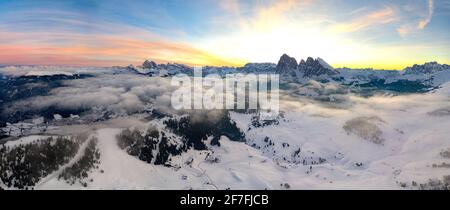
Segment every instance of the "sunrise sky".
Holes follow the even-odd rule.
[[[141,64],[146,58],[161,62],[178,62],[196,66],[205,65],[242,65],[248,62],[276,62],[282,54],[286,53],[298,59],[310,56],[323,58],[335,67],[370,67],[388,69],[401,69],[412,64],[433,61],[450,64],[450,0],[280,0],[276,1],[260,0],[164,0],[158,1],[84,0],[22,0],[12,1],[0,0],[0,64],[102,66]]]

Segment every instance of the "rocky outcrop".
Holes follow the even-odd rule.
[[[408,67],[404,69],[404,74],[430,74],[445,70],[450,71],[450,66],[446,64],[440,64],[436,62],[429,62],[422,65],[415,64],[411,67]]]
[[[155,69],[157,68],[157,64],[153,61],[146,60],[142,65],[143,68],[151,69]]]
[[[310,57],[308,57],[306,61],[302,60],[300,61],[299,66],[298,68],[300,73],[305,77],[317,77],[323,75],[334,75],[338,73],[337,71],[322,59],[320,58],[314,59]]]
[[[291,57],[286,54],[283,54],[280,58],[278,63],[276,67],[276,73],[280,74],[281,77],[286,76],[293,76],[293,77],[297,76],[297,72],[298,64],[295,58]]]
[[[302,59],[298,65],[296,59],[285,54],[281,56],[281,57],[276,68],[276,72],[283,78],[295,77],[299,79],[303,78],[307,78],[318,77],[324,75],[332,76],[338,74],[338,71],[332,67],[321,58],[314,59],[310,57],[307,58],[306,61]]]

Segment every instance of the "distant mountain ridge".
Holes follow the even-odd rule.
[[[450,68],[450,66],[446,64],[440,64],[436,62],[428,62],[426,63],[421,65],[415,64],[411,67],[408,67],[404,69],[404,74],[424,74],[435,73],[440,71],[449,70]]]
[[[450,66],[446,64],[440,64],[436,62],[429,62],[421,65],[416,64],[401,71],[393,70],[356,69],[344,68],[334,68],[323,59],[309,57],[298,62],[295,58],[283,53],[277,64],[271,63],[249,63],[241,67],[219,67],[209,66],[203,67],[203,75],[214,74],[218,74],[222,76],[229,74],[242,73],[246,74],[250,73],[259,74],[280,74],[280,83],[296,83],[305,84],[310,80],[314,80],[324,82],[333,82],[345,85],[362,86],[366,87],[383,88],[398,90],[423,91],[435,88],[444,83],[450,81]],[[134,72],[150,76],[170,76],[182,73],[192,76],[193,68],[185,65],[173,63],[163,64],[158,64],[147,59],[141,66],[131,66],[127,67]]]
[[[314,77],[322,75],[337,75],[344,71],[352,70],[371,71],[386,71],[390,72],[395,71],[404,74],[424,74],[433,73],[450,69],[450,65],[446,64],[440,64],[434,61],[423,64],[415,64],[400,71],[394,70],[379,70],[371,68],[363,69],[353,69],[344,67],[342,68],[334,68],[323,59],[319,57],[317,58],[308,57],[306,60],[302,59],[298,62],[295,58],[285,54],[283,54],[277,63],[248,63],[241,67],[215,66],[207,66],[203,67],[206,74],[213,73],[227,72],[232,73],[253,73],[268,72],[277,73],[281,75],[288,76]],[[150,74],[162,70],[168,70],[168,74],[175,74],[183,72],[188,73],[194,68],[183,64],[174,63],[158,64],[151,60],[145,60],[142,65],[136,66],[130,65],[128,68],[142,74]]]
[[[421,85],[421,87],[433,88],[437,87],[446,82],[450,81],[450,66],[447,64],[440,64],[436,62],[429,62],[422,64],[416,64],[401,71],[393,70],[358,69],[342,68],[334,68],[321,58],[315,58],[309,57],[298,62],[295,58],[283,53],[277,63],[248,63],[242,67],[214,66],[207,66],[203,67],[203,75],[217,74],[223,77],[227,74],[231,74],[242,73],[247,74],[251,73],[258,74],[280,74],[280,83],[294,83],[305,84],[310,80],[314,80],[322,82],[333,82],[345,85],[359,85],[383,87],[383,85],[388,85],[395,84],[399,86],[412,83]],[[40,67],[36,66],[30,67],[12,66],[0,67],[0,74],[4,76],[21,76],[25,77],[29,76],[40,77],[62,75],[61,71],[66,75],[94,74],[111,72],[120,73],[133,73],[145,76],[159,76],[163,77],[172,76],[179,74],[193,75],[194,68],[183,64],[173,63],[159,64],[151,60],[146,60],[139,66],[130,65],[126,68],[122,67],[98,68],[94,72],[92,67],[67,67],[45,66]]]

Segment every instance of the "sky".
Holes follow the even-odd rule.
[[[148,59],[161,63],[174,62],[197,66],[211,65],[222,66],[241,66],[248,62],[276,62],[284,52],[300,60],[309,57],[321,57],[335,67],[391,69],[402,69],[413,64],[434,61],[450,64],[450,0],[246,0],[142,0],[132,0],[128,1],[114,0],[0,0],[0,65],[53,65],[92,66],[137,65]]]

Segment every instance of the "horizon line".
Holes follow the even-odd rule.
[[[138,64],[133,64],[133,63],[122,65],[109,65],[105,66],[101,65],[86,65],[82,64],[78,65],[74,64],[16,64],[10,64],[0,63],[0,68],[16,66],[20,67],[24,66],[33,67],[45,66],[60,67],[83,68],[81,67],[90,68],[107,68],[120,67],[125,68],[131,65],[137,67],[141,66],[143,62],[147,61],[153,61],[157,64],[180,64],[185,65],[189,67],[231,67],[236,68],[245,67],[245,65],[253,63],[260,64],[264,63],[268,63],[277,65],[277,63],[271,62],[247,62],[241,65],[194,65],[181,62],[157,62],[151,59],[145,59],[142,63]],[[335,69],[343,69],[345,68],[359,70],[363,70],[368,69],[386,71],[402,71],[409,67],[411,67],[414,65],[423,65],[423,64],[435,62],[442,65],[450,65],[447,63],[441,63],[432,59],[431,61],[428,61],[420,63],[415,63],[411,65],[406,65],[402,68],[393,68],[389,69],[383,68],[378,68],[370,66],[361,66],[343,65],[336,68],[333,64],[329,64]],[[318,58],[320,57],[315,57]]]

